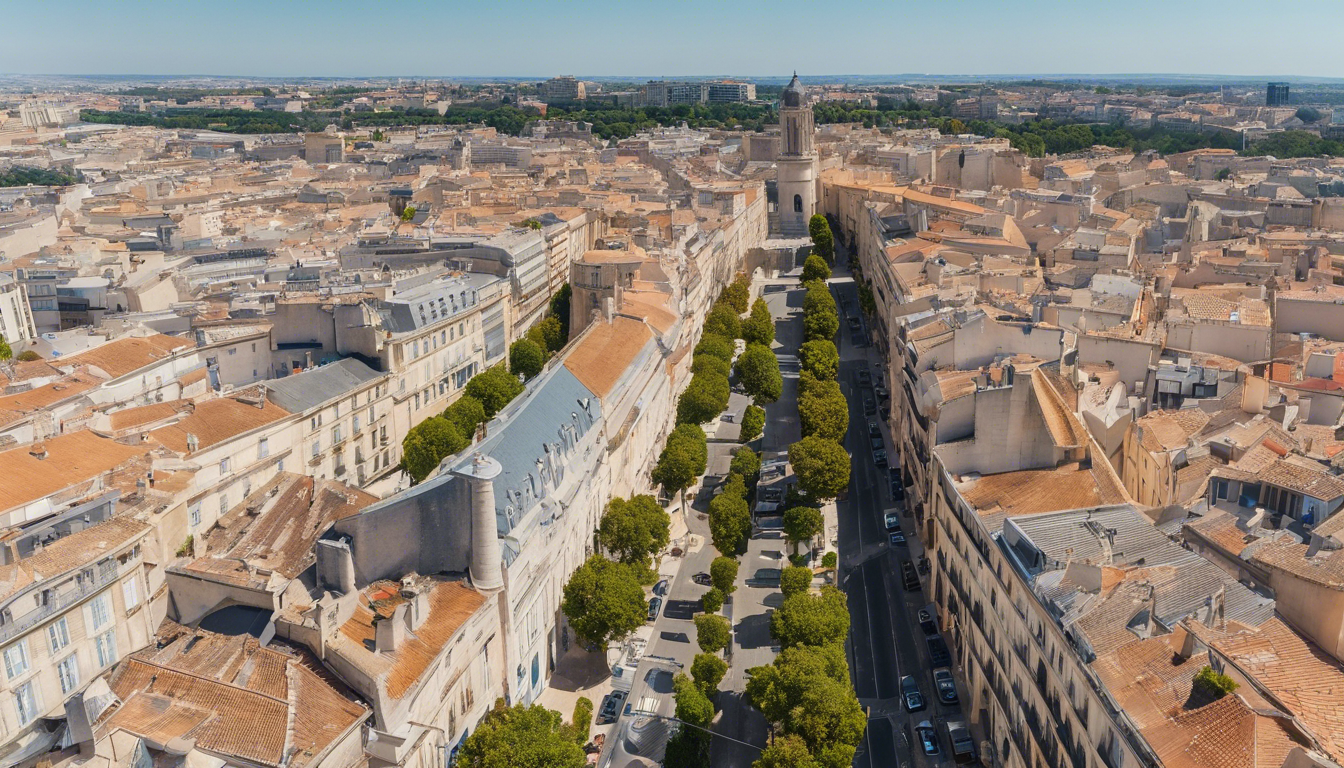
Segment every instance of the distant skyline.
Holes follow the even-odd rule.
[[[1344,76],[1344,49],[1328,43],[1329,32],[1344,28],[1344,3],[1328,0],[1276,3],[1199,0],[1134,0],[1121,4],[1079,0],[909,0],[897,4],[858,0],[747,2],[592,0],[581,4],[556,0],[459,0],[449,3],[286,3],[258,0],[203,4],[145,0],[135,3],[5,3],[0,9],[7,30],[0,51],[0,74],[205,75],[268,77],[547,77],[562,74],[592,77],[714,76],[777,77],[795,70],[808,75],[1106,73],[1329,77]]]

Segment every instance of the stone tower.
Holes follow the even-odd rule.
[[[816,192],[817,158],[813,145],[814,118],[811,106],[807,103],[805,90],[795,74],[781,95],[780,116],[781,135],[780,152],[776,160],[779,222],[781,234],[788,236],[808,236],[808,221],[816,211]]]

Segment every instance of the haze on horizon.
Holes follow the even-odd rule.
[[[1322,0],[1280,4],[1241,2],[1131,0],[1123,5],[1055,0],[913,0],[898,4],[842,0],[821,4],[793,0],[722,3],[697,0],[676,3],[600,0],[579,4],[549,0],[413,4],[368,4],[337,0],[322,4],[281,4],[252,0],[200,5],[148,0],[135,4],[91,4],[9,3],[3,14],[8,32],[0,49],[0,72],[19,74],[128,74],[287,77],[423,76],[430,77],[547,77],[565,73],[582,77],[779,76],[795,70],[813,75],[1094,73],[1331,77],[1344,75],[1344,49],[1328,45],[1305,46],[1304,37],[1314,32],[1344,28],[1344,4]]]

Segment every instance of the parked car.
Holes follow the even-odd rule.
[[[901,561],[902,586],[907,591],[913,591],[919,588],[919,577],[913,564],[907,560]]]
[[[653,594],[659,596],[666,596],[669,586],[669,581],[666,579],[661,579],[653,588]]]
[[[857,384],[861,387],[868,387],[872,385],[872,377],[870,372],[865,369],[860,369],[856,374]]]
[[[940,636],[935,635],[926,639],[930,654],[931,662],[931,666],[935,668],[949,666],[951,662],[951,655],[944,639]]]
[[[597,724],[605,724],[615,721],[628,694],[626,691],[614,690],[604,696],[601,702],[596,719]]]
[[[924,710],[926,705],[916,680],[914,676],[906,675],[900,681],[903,704],[907,712],[912,712]]]
[[[939,746],[936,732],[930,720],[924,720],[919,723],[915,729],[919,743],[924,754],[930,756],[939,754]]]
[[[712,579],[709,573],[704,572],[700,572],[693,575],[692,578],[693,582],[700,585],[708,586],[712,586]]]
[[[937,625],[933,619],[930,611],[922,608],[918,613],[918,622],[922,630],[926,636],[932,636],[938,633]]]
[[[876,412],[876,408],[875,403],[871,396],[865,395],[862,401],[864,414],[867,416],[873,416]]]
[[[868,433],[870,437],[880,437],[881,433],[879,425],[876,421],[868,421]]]
[[[876,466],[884,468],[888,466],[888,462],[887,455],[885,450],[875,450],[873,453],[874,462]]]
[[[887,400],[891,397],[888,389],[881,386],[875,387],[874,393],[879,400]]]
[[[900,517],[898,513],[893,511],[894,512],[888,512],[884,517],[884,524],[887,531],[900,530]]]
[[[870,437],[870,446],[874,451],[883,449],[885,448],[885,444],[883,440],[880,436]]]
[[[860,328],[861,323],[860,319],[856,316],[851,315],[847,319],[848,326],[852,329],[856,330]]]
[[[949,669],[945,668],[933,669],[933,679],[938,695],[940,701],[946,704],[954,704],[958,702],[958,696],[953,676]]]
[[[654,597],[649,601],[648,616],[648,621],[652,622],[656,620],[662,605],[662,599],[658,597]]]
[[[896,546],[906,546],[906,538],[904,533],[898,529],[889,534],[889,540],[891,545]]]

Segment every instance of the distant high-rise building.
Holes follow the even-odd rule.
[[[1289,104],[1290,90],[1289,84],[1285,82],[1271,82],[1267,84],[1266,99],[1266,105],[1271,107],[1280,106],[1285,106]]]
[[[643,88],[644,106],[665,107],[680,104],[735,103],[750,101],[756,98],[756,84],[729,80],[694,82],[661,80],[648,82]]]
[[[571,76],[554,77],[537,85],[540,100],[548,104],[566,103],[583,100],[587,97],[584,83]]]
[[[756,100],[756,88],[754,83],[741,82],[737,81],[723,80],[704,83],[704,100],[709,103],[735,103]]]

